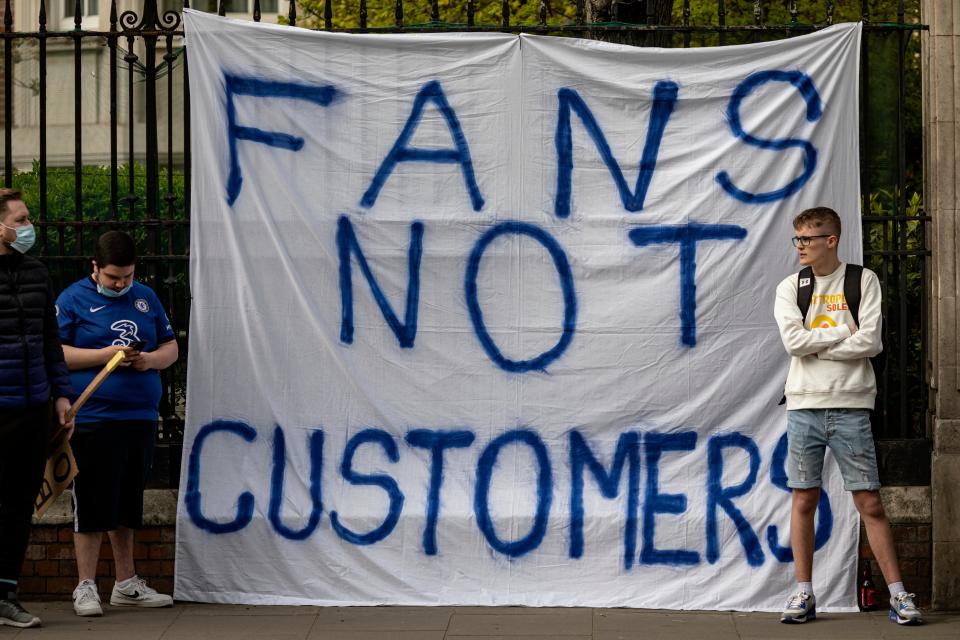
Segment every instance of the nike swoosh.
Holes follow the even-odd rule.
[[[104,306],[94,307],[90,307],[89,310],[91,313],[95,313],[100,310],[104,308],[105,308],[106,305],[102,305]]]

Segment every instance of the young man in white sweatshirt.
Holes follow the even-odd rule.
[[[812,585],[814,542],[814,518],[820,494],[822,466],[826,447],[830,447],[841,470],[844,484],[863,520],[870,546],[890,589],[890,619],[900,624],[918,624],[922,615],[903,586],[890,527],[879,494],[880,486],[870,420],[877,390],[870,358],[881,352],[881,289],[876,274],[865,267],[862,272],[858,327],[847,305],[844,290],[846,265],[837,258],[841,224],[836,212],[824,206],[803,211],[794,220],[794,243],[802,267],[812,267],[813,278],[803,278],[797,273],[786,278],[777,286],[775,314],[784,346],[792,359],[785,388],[788,438],[787,476],[792,491],[791,540],[798,584],[780,617],[783,623],[802,623],[816,618],[816,601]],[[798,289],[813,286],[811,302],[805,319],[798,305]]]

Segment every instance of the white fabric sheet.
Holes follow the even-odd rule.
[[[776,451],[785,433],[785,412],[779,406],[788,362],[771,313],[777,281],[798,269],[791,220],[802,209],[823,204],[840,211],[845,225],[840,251],[849,262],[860,261],[857,77],[860,25],[839,25],[795,39],[754,45],[684,50],[643,49],[578,39],[494,34],[344,35],[241,22],[186,10],[192,128],[191,319],[187,417],[176,565],[177,599],[263,604],[452,604],[777,610],[794,582],[788,535],[790,497]],[[825,485],[831,508],[821,511],[816,587],[820,610],[853,610],[858,518],[828,456]]]

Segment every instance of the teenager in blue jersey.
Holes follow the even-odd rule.
[[[95,249],[91,275],[69,286],[57,300],[59,327],[64,354],[74,388],[83,390],[109,360],[120,350],[127,354],[124,362],[95,392],[76,417],[76,429],[71,443],[79,471],[74,483],[75,547],[80,581],[73,594],[75,612],[82,616],[98,616],[103,614],[95,579],[103,531],[107,532],[113,550],[116,578],[110,600],[111,605],[155,607],[172,606],[172,598],[147,586],[135,573],[133,557],[133,530],[142,524],[143,492],[152,456],[162,389],[159,371],[168,367],[179,357],[174,334],[163,307],[152,289],[134,280],[136,261],[134,242],[128,234],[112,230],[99,237]]]

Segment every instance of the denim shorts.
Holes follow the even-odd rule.
[[[880,485],[869,411],[864,409],[803,409],[787,411],[788,454],[786,468],[789,487],[797,489],[820,487],[825,450],[829,446],[839,466],[844,482],[844,488],[849,491],[868,490],[878,490]]]

